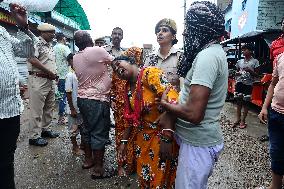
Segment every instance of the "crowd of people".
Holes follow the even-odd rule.
[[[47,138],[56,138],[61,134],[52,130],[52,118],[55,105],[55,93],[56,85],[59,92],[58,124],[68,123],[68,127],[73,154],[84,154],[82,169],[92,169],[91,179],[102,179],[114,176],[104,171],[104,160],[105,148],[109,141],[109,133],[111,125],[111,113],[113,113],[115,124],[115,142],[118,162],[117,175],[126,176],[137,173],[140,188],[156,188],[201,189],[207,188],[207,183],[224,145],[224,141],[219,121],[220,114],[225,102],[228,84],[228,65],[226,55],[220,43],[225,33],[223,12],[214,4],[206,1],[192,3],[188,10],[185,18],[184,43],[184,52],[175,49],[177,28],[175,21],[166,17],[157,23],[154,29],[159,47],[158,51],[143,58],[143,49],[138,47],[122,48],[123,29],[117,26],[111,32],[112,44],[105,46],[103,37],[93,40],[87,31],[77,30],[74,35],[75,44],[79,50],[74,55],[67,46],[65,36],[61,33],[55,34],[55,27],[47,23],[40,24],[37,29],[41,32],[39,37],[34,36],[28,27],[26,10],[18,4],[11,4],[10,8],[19,28],[16,38],[10,36],[4,28],[0,26],[1,38],[0,74],[1,73],[0,127],[6,133],[1,139],[0,144],[3,150],[0,161],[0,188],[15,188],[14,177],[14,154],[20,129],[20,115],[23,110],[20,94],[19,79],[14,55],[27,58],[28,62],[29,122],[31,129],[28,145],[43,146],[49,145]],[[261,121],[268,124],[272,173],[272,182],[270,189],[281,189],[284,166],[283,141],[283,116],[284,112],[283,85],[284,39],[282,35],[274,44],[273,56],[275,61],[272,81],[263,107],[259,117]],[[253,47],[245,44],[242,48],[245,58],[237,63],[237,67],[240,71],[238,76],[235,95],[238,100],[237,120],[232,127],[246,128],[245,120],[248,112],[246,104],[250,96],[255,69],[259,64],[252,56]],[[53,48],[52,41],[56,36],[57,43]],[[80,132],[81,141],[78,145],[77,136]],[[284,19],[281,26],[284,33]],[[245,111],[241,117],[242,106]]]

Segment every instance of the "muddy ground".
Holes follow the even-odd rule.
[[[71,147],[66,126],[58,126],[56,123],[56,114],[54,121],[54,130],[60,131],[61,134],[59,138],[49,140],[49,145],[43,148],[30,146],[28,144],[29,129],[27,120],[29,112],[27,107],[21,119],[21,131],[15,156],[15,179],[17,188],[22,189],[90,189],[94,188],[99,189],[105,189],[110,188],[112,189],[137,188],[136,176],[127,177],[121,178],[117,177],[101,180],[92,180],[90,177],[91,170],[84,170],[81,168],[83,156],[76,156],[71,153]],[[221,120],[225,141],[225,147],[212,176],[209,180],[209,188],[216,189],[252,189],[258,186],[269,186],[270,178],[268,146],[268,142],[260,142],[257,138],[266,133],[266,126],[259,123],[257,116],[258,109],[252,106],[247,121],[249,126],[245,129],[233,129],[229,127],[233,121],[236,109],[235,105],[231,103],[226,103],[222,113]],[[115,153],[114,146],[114,129],[112,129],[110,135],[113,143],[107,147],[105,158],[107,171],[112,171],[116,169]]]

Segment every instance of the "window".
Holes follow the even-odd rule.
[[[242,11],[244,11],[246,7],[247,0],[243,0],[242,3]]]

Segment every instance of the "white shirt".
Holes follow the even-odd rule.
[[[70,71],[67,73],[65,83],[65,88],[66,92],[72,92],[72,99],[73,105],[77,113],[80,113],[77,104],[78,88],[78,81],[74,71],[70,67]],[[68,101],[67,103],[66,110],[67,114],[71,114],[71,112],[70,107]]]
[[[29,57],[33,51],[33,40],[29,36],[22,32],[17,32],[17,38],[10,36],[6,29],[0,26],[0,119],[11,118],[20,115],[24,108],[22,102],[20,95],[19,84],[19,73],[17,68],[17,64],[14,56],[23,57]]]
[[[236,66],[240,71],[241,75],[237,77],[237,82],[240,82],[246,85],[253,85],[254,79],[252,75],[248,72],[244,70],[247,69],[249,69],[253,71],[259,66],[259,61],[257,59],[251,58],[251,59],[247,61],[244,59],[239,60],[236,65]]]
[[[71,52],[68,46],[65,45],[61,43],[57,43],[53,48],[55,53],[56,60],[57,74],[59,77],[59,79],[65,79],[66,75],[68,72],[68,66],[67,57]]]

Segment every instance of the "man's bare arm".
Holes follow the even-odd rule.
[[[56,75],[45,67],[44,66],[36,57],[32,57],[34,58],[29,58],[29,59],[28,61],[35,67],[39,69],[49,75],[51,79],[56,79]]]
[[[199,85],[191,85],[190,90],[189,98],[187,100],[185,104],[171,104],[167,102],[164,100],[161,101],[162,106],[168,111],[176,117],[178,117],[186,121],[190,122],[194,124],[199,124],[204,118],[205,112],[208,102],[211,90],[207,87]]]

